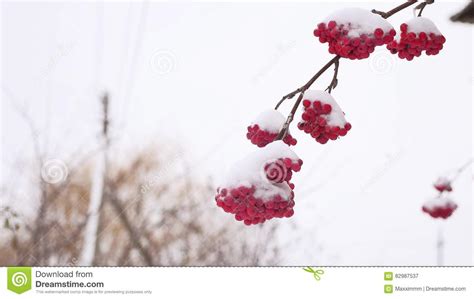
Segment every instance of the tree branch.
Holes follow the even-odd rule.
[[[279,107],[286,99],[290,99],[299,93],[299,95],[293,107],[277,137],[276,140],[282,140],[286,136],[288,132],[289,126],[293,120],[295,114],[299,105],[303,98],[304,93],[331,65],[335,64],[335,72],[332,80],[330,84],[327,89],[329,93],[330,91],[336,87],[337,83],[337,75],[339,63],[340,55],[336,55],[321,68],[306,84],[284,96],[282,98],[276,105],[275,110],[279,108]],[[373,13],[381,15],[385,19],[386,19],[400,11],[418,2],[417,0],[409,0],[404,3],[392,9],[387,12],[384,12],[373,9],[372,12]],[[434,0],[425,0],[424,5],[430,4],[434,2]]]
[[[134,227],[128,216],[125,212],[125,208],[116,196],[115,194],[111,194],[108,202],[110,202],[115,211],[127,232],[129,236],[130,240],[133,245],[138,251],[143,258],[147,266],[153,266],[153,260],[152,255],[144,245],[142,244],[141,239],[142,234],[140,234],[138,230]]]
[[[326,89],[327,92],[330,93],[331,93],[332,90],[337,87],[338,81],[338,76],[339,64],[339,60],[337,60],[334,64],[334,74],[332,80],[329,85]]]
[[[284,100],[293,98],[296,94],[301,93],[303,93],[333,64],[341,58],[340,56],[336,55],[313,76],[306,84],[290,93],[286,95],[280,100],[275,108],[276,110]]]
[[[387,12],[384,12],[373,9],[372,12],[373,13],[381,15],[382,17],[386,19],[397,13],[402,10],[418,2],[417,0],[410,0],[394,8]]]

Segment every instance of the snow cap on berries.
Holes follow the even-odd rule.
[[[281,129],[285,121],[285,117],[278,111],[274,109],[269,109],[260,113],[255,119],[252,123],[252,125],[259,125],[259,127],[263,130],[274,133],[278,133]]]
[[[275,140],[283,126],[286,120],[284,116],[278,111],[274,109],[261,112],[258,116],[247,129],[247,137],[251,142],[259,147],[263,147]],[[289,132],[285,136],[282,141],[289,145],[296,145],[297,140],[293,138]]]
[[[295,163],[302,160],[291,150],[289,146],[278,140],[267,145],[266,147],[259,149],[235,164],[230,170],[228,174],[223,181],[221,186],[232,187],[245,186],[249,187],[254,185],[258,194],[265,198],[269,198],[277,194],[287,198],[292,189],[285,183],[275,183],[267,178],[265,171],[265,165],[279,159],[289,159]]]
[[[418,34],[422,32],[429,34],[429,33],[433,33],[437,35],[441,35],[441,33],[433,21],[425,17],[414,17],[403,24],[406,24],[406,31],[408,32],[412,32]]]
[[[450,217],[457,208],[458,206],[456,203],[448,198],[444,198],[438,197],[436,198],[428,201],[423,204],[422,211],[429,214],[431,217],[435,218],[439,218],[446,219]]]
[[[378,14],[373,13],[369,10],[364,9],[355,7],[350,8],[345,8],[338,10],[334,12],[325,19],[325,23],[329,23],[330,21],[334,21],[338,25],[343,25],[348,30],[347,35],[350,37],[359,37],[364,34],[369,35],[373,35],[375,30],[380,28],[387,33],[394,28],[387,20],[383,18]]]

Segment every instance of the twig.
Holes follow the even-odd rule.
[[[415,13],[418,8],[419,10],[419,12],[417,16],[420,17],[422,16],[422,13],[425,7],[429,4],[435,3],[434,2],[434,0],[426,0],[415,7],[414,9]]]
[[[282,140],[286,136],[288,132],[289,126],[293,120],[295,114],[299,105],[303,98],[304,93],[325,71],[332,65],[338,63],[341,56],[336,55],[321,68],[306,84],[299,88],[282,97],[282,98],[277,104],[275,108],[276,109],[287,99],[292,99],[295,95],[299,94],[299,95],[294,105],[276,139],[277,140]],[[417,0],[410,0],[394,8],[387,12],[384,12],[373,9],[371,13],[379,14],[385,19],[386,19],[400,11],[418,2]],[[335,73],[332,81],[328,88],[329,92],[334,88],[337,83],[337,78],[338,64],[335,69]],[[433,2],[433,0],[427,0],[423,3],[430,4]]]
[[[404,9],[418,2],[417,0],[410,0],[394,8],[387,12],[384,12],[373,9],[372,12],[373,13],[381,15],[382,17],[386,19]]]
[[[125,208],[116,196],[115,194],[111,194],[111,195],[108,199],[115,211],[127,232],[129,237],[132,244],[138,251],[142,257],[144,261],[147,266],[153,266],[153,260],[151,252],[144,245],[141,240],[142,234],[133,226],[132,222],[128,216],[125,212]]]
[[[337,60],[334,65],[334,72],[333,77],[329,85],[326,89],[327,92],[330,93],[331,93],[332,90],[337,87],[338,81],[338,76],[339,64],[339,60]]]
[[[293,98],[296,94],[301,93],[303,93],[333,64],[340,59],[340,56],[336,55],[313,76],[306,84],[290,93],[284,96],[278,103],[275,108],[276,110],[284,100]]]
[[[293,107],[283,127],[280,131],[278,136],[276,140],[282,140],[286,136],[289,126],[292,121],[298,107],[303,98],[304,93],[322,74],[333,64],[340,59],[339,55],[334,57],[327,63],[304,85],[293,92],[289,94],[289,95],[294,94],[290,98],[294,96],[295,94],[299,93],[298,98]],[[288,94],[283,98],[287,97],[288,99]]]

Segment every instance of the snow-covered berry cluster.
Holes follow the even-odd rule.
[[[309,90],[304,93],[303,102],[303,107],[304,111],[302,115],[302,119],[298,124],[298,128],[306,133],[311,135],[317,142],[324,144],[328,142],[328,140],[335,140],[341,136],[345,136],[352,127],[350,123],[345,120],[344,113],[331,95],[327,92],[314,90]]]
[[[246,136],[251,142],[259,147],[263,147],[272,142],[277,138],[279,132],[283,126],[285,122],[285,118],[281,113],[276,110],[272,109],[263,112],[253,121],[251,125],[247,127],[247,134]],[[297,140],[289,133],[283,138],[283,142],[289,145],[297,145]]]
[[[451,180],[445,177],[440,177],[434,182],[433,186],[439,193],[436,198],[428,201],[422,206],[422,211],[429,214],[432,218],[441,218],[446,219],[452,215],[457,208],[457,204],[445,196],[445,194],[452,191]]]
[[[450,192],[453,190],[451,185],[451,181],[448,179],[444,177],[439,177],[433,185],[435,189],[442,193],[443,192]]]
[[[415,57],[419,57],[424,52],[428,55],[437,55],[442,48],[446,40],[444,36],[440,32],[432,21],[423,17],[416,17],[400,25],[401,32],[399,37],[392,41],[387,46],[387,50],[388,48],[393,55],[398,53],[398,57],[410,61]]]
[[[270,198],[257,197],[255,194],[256,190],[255,186],[248,188],[244,186],[242,186],[229,190],[224,188],[219,190],[216,196],[216,202],[217,206],[222,208],[225,212],[234,214],[237,221],[242,221],[247,225],[257,224],[265,222],[267,220],[274,218],[291,217],[294,213],[293,208],[295,204],[294,200],[294,193],[291,191],[289,198],[284,198],[280,195],[277,194]]]
[[[457,208],[458,207],[456,203],[451,200],[447,198],[443,198],[439,197],[428,201],[423,205],[422,210],[424,212],[428,214],[432,217],[435,218],[439,218],[446,219],[450,217]]]
[[[217,190],[215,198],[217,206],[222,208],[225,212],[234,214],[236,220],[242,221],[247,225],[262,223],[273,218],[291,217],[294,213],[293,208],[295,204],[294,199],[294,184],[290,182],[293,171],[299,171],[303,163],[289,147],[281,141],[274,141],[246,158],[242,161],[234,166],[226,179]]]
[[[396,33],[392,26],[384,19],[381,16],[360,8],[349,8],[337,11],[327,18],[327,21],[318,24],[317,28],[313,32],[316,37],[318,37],[320,42],[329,44],[329,53],[338,55],[345,58],[354,59],[365,59],[374,51],[375,47],[390,43],[393,40]]]

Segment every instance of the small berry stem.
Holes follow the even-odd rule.
[[[340,61],[338,59],[334,64],[334,72],[333,77],[329,85],[326,89],[327,92],[330,93],[331,93],[332,90],[337,87],[338,81],[338,75],[339,65]]]
[[[336,55],[321,68],[306,84],[290,93],[282,97],[275,107],[276,111],[282,103],[287,99],[292,99],[295,95],[299,94],[299,95],[294,105],[276,139],[277,140],[281,140],[287,135],[289,127],[294,118],[294,114],[295,114],[299,105],[303,98],[304,92],[311,87],[311,86],[331,65],[336,64],[333,79],[327,89],[329,92],[336,87],[337,83],[337,75],[340,57],[342,56]],[[373,13],[381,15],[385,19],[386,19],[406,8],[418,2],[418,0],[409,0],[404,3],[386,12],[384,12],[373,9],[372,12]],[[425,6],[428,4],[432,4],[435,0],[427,0],[421,4]]]
[[[421,3],[414,8],[415,12],[418,8],[419,10],[419,12],[417,16],[420,17],[422,16],[422,13],[425,7],[429,4],[433,4],[434,2],[434,0],[426,0],[425,2]]]
[[[284,96],[277,104],[275,108],[276,111],[281,104],[281,103],[287,99],[289,99],[293,98],[296,94],[301,93],[303,93],[333,64],[340,59],[340,56],[336,55],[313,76],[306,84],[290,93]]]
[[[418,2],[417,0],[408,0],[408,1],[390,10],[391,11],[384,12],[373,9],[372,12],[373,13],[381,15],[382,17],[386,19],[404,9]]]

